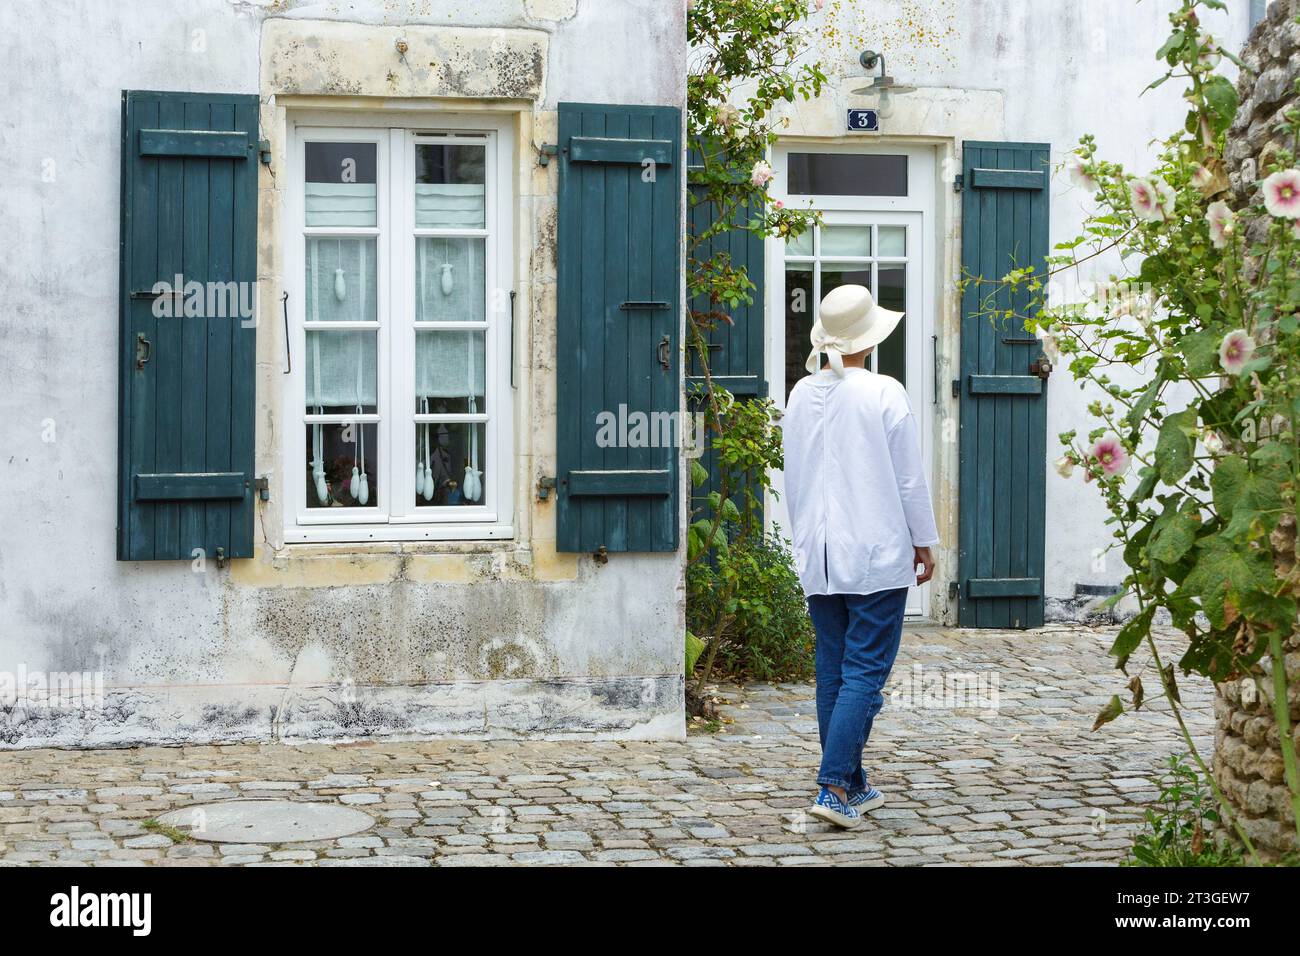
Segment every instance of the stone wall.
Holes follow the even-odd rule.
[[[1289,793],[1285,780],[1279,736],[1273,717],[1273,689],[1270,663],[1265,659],[1257,673],[1238,682],[1218,685],[1215,702],[1216,729],[1215,776],[1261,856],[1269,860],[1297,847]],[[1249,69],[1237,84],[1242,106],[1230,132],[1226,155],[1233,205],[1241,206],[1254,200],[1260,173],[1275,150],[1284,145],[1274,131],[1283,110],[1300,102],[1294,91],[1300,67],[1300,0],[1277,0],[1251,34],[1241,57]],[[1286,663],[1290,687],[1288,708],[1299,748],[1300,744],[1300,632],[1288,641]],[[1276,530],[1272,542],[1281,572],[1294,565],[1296,537],[1294,520]],[[1260,221],[1250,226],[1251,234],[1266,228]]]

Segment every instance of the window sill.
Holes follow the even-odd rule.
[[[507,541],[514,539],[513,526],[495,525],[433,525],[407,526],[389,524],[366,526],[294,527],[285,530],[285,544],[333,544],[362,543],[385,544],[417,542]]]

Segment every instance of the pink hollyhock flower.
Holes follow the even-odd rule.
[[[1070,182],[1077,187],[1092,192],[1096,192],[1098,188],[1097,180],[1087,172],[1083,159],[1079,154],[1072,152],[1067,155],[1064,163]]]
[[[1208,207],[1206,218],[1209,225],[1210,238],[1214,247],[1221,249],[1225,247],[1235,231],[1236,223],[1236,214],[1222,201],[1216,201]]]
[[[1292,168],[1272,173],[1262,184],[1265,207],[1270,215],[1281,218],[1300,219],[1300,169]]]
[[[1103,473],[1108,476],[1114,476],[1122,474],[1128,469],[1129,457],[1118,437],[1112,434],[1103,436],[1095,442],[1091,449],[1091,453],[1101,466]]]
[[[751,173],[751,183],[755,186],[761,188],[765,186],[767,182],[771,180],[773,176],[773,172],[769,164],[760,160],[754,164]]]
[[[1231,374],[1240,374],[1244,367],[1254,356],[1256,344],[1252,337],[1243,329],[1239,329],[1229,332],[1224,338],[1219,349],[1220,362],[1225,371]]]
[[[825,0],[815,0],[816,9],[820,11],[824,8]]]
[[[1206,449],[1211,455],[1218,456],[1224,452],[1225,446],[1222,438],[1217,432],[1210,430],[1206,430],[1202,440]]]
[[[1163,218],[1159,197],[1153,184],[1145,179],[1135,178],[1129,182],[1129,192],[1131,205],[1135,214],[1144,221],[1156,221]]]
[[[1192,185],[1198,190],[1203,191],[1209,187],[1214,181],[1214,177],[1213,173],[1209,168],[1202,164],[1198,164],[1191,178]]]

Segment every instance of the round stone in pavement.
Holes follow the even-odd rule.
[[[374,826],[374,818],[364,812],[330,803],[281,800],[229,800],[174,810],[160,816],[159,821],[201,841],[254,844],[273,844],[333,839],[358,833]]]

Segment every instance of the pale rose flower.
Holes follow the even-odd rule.
[[[1067,479],[1072,476],[1076,463],[1073,457],[1067,454],[1057,459],[1054,463],[1054,468],[1060,476]]]
[[[1048,331],[1044,331],[1039,334],[1041,346],[1047,359],[1054,364],[1058,363],[1060,359],[1060,355],[1059,342],[1055,334]]]
[[[1273,173],[1265,179],[1262,185],[1266,210],[1270,215],[1281,218],[1300,219],[1300,169],[1292,168]]]
[[[773,204],[774,208],[779,210],[784,208],[784,201],[777,199],[779,200],[775,200]]]
[[[737,108],[728,102],[718,109],[718,120],[724,127],[728,129],[740,119],[740,114]]]
[[[1129,182],[1129,192],[1132,208],[1137,217],[1145,221],[1156,221],[1163,218],[1159,197],[1154,186],[1145,179],[1135,178]]]
[[[1173,217],[1175,211],[1176,193],[1163,178],[1156,177],[1151,180],[1151,184],[1157,195],[1163,217],[1167,219]]]
[[[1206,449],[1211,455],[1218,456],[1222,454],[1225,448],[1225,444],[1217,432],[1211,430],[1207,430],[1204,435],[1202,440]]]
[[[817,10],[822,10],[825,4],[825,0],[815,0],[815,5]]]
[[[1243,329],[1238,329],[1230,332],[1224,337],[1219,349],[1220,362],[1224,370],[1231,374],[1239,374],[1254,355],[1256,344],[1252,337]]]
[[[1087,172],[1083,159],[1079,154],[1070,152],[1065,159],[1065,166],[1070,182],[1077,187],[1095,193],[1098,189],[1098,181]]]
[[[1099,463],[1105,476],[1113,476],[1123,474],[1128,468],[1129,458],[1118,436],[1111,434],[1102,437],[1095,442],[1091,450],[1091,454]]]
[[[1235,232],[1236,224],[1236,214],[1222,201],[1217,201],[1209,205],[1206,216],[1211,240],[1214,247],[1221,249],[1225,247]]]
[[[760,160],[754,164],[751,173],[751,183],[755,186],[761,188],[765,186],[773,177],[773,172],[769,164]]]

